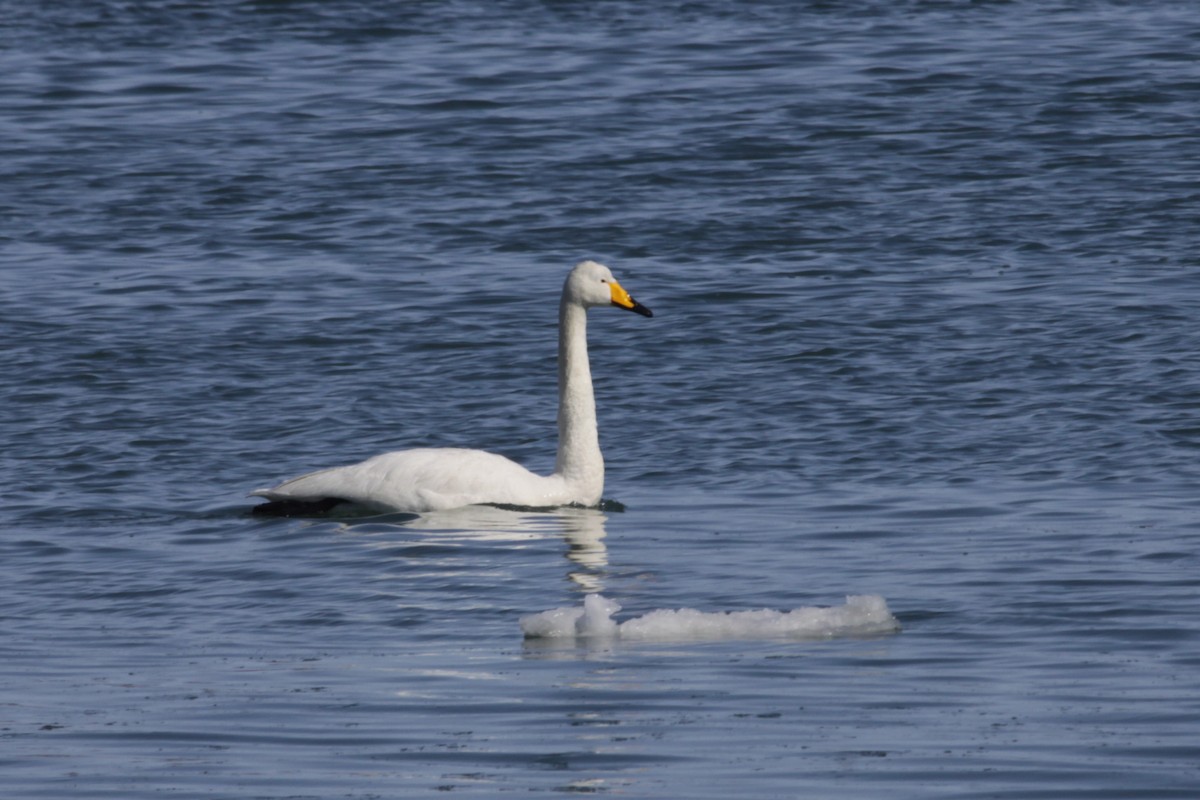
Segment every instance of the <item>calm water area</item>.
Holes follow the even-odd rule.
[[[1200,136],[1200,10],[1181,2],[762,1],[635,2],[0,2],[0,480],[0,775],[9,798],[384,798],[603,795],[628,799],[1200,798]],[[594,309],[588,327],[607,477],[602,507],[528,511],[482,507],[422,515],[259,519],[246,492],[301,473],[411,446],[479,446],[549,473],[555,458],[557,300],[565,272],[584,257],[604,261],[654,318]],[[520,620],[599,594],[619,604],[618,622],[672,609],[723,612],[828,608],[860,595],[883,597],[900,631],[525,639]]]

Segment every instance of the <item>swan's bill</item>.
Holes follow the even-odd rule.
[[[634,301],[628,292],[616,281],[614,280],[608,282],[610,290],[612,304],[632,311],[646,317],[653,317],[652,311],[638,302]]]

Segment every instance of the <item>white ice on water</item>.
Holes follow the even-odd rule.
[[[524,617],[519,621],[526,638],[616,638],[646,641],[709,640],[787,637],[812,639],[883,634],[898,631],[900,626],[882,597],[875,595],[847,596],[845,605],[829,607],[802,607],[787,612],[768,609],[722,612],[703,612],[692,608],[660,609],[619,623],[611,618],[622,606],[596,593],[585,596],[583,607],[563,607]]]

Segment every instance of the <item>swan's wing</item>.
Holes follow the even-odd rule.
[[[571,502],[570,498],[563,498],[564,487],[562,478],[537,476],[505,457],[484,451],[450,448],[429,448],[386,453],[357,464],[317,471],[284,482],[273,488],[255,490],[252,495],[275,501],[284,500],[315,501],[336,498],[373,508],[392,511],[432,511],[483,503],[493,503],[534,506],[551,506]]]
[[[439,500],[436,496],[422,496],[419,463],[421,459],[408,455],[420,451],[401,451],[381,455],[356,464],[320,470],[287,480],[275,487],[255,490],[250,494],[274,501],[296,501],[311,502],[329,499],[338,499],[381,510],[424,511],[438,506]]]

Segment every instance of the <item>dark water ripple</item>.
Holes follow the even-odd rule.
[[[1195,610],[1200,291],[1194,242],[1200,186],[1200,32],[1188,4],[973,2],[546,3],[74,2],[35,5],[0,1],[0,395],[6,518],[0,549],[0,750],[7,790],[23,797],[352,797],[540,791],[670,797],[1196,797],[1194,719],[1200,708]],[[479,445],[548,471],[554,456],[554,305],[564,268],[584,256],[608,261],[655,318],[594,314],[591,342],[611,496],[627,510],[266,523],[245,517],[245,490],[312,468],[411,445]],[[540,646],[520,642],[519,616],[577,602],[591,590],[616,598],[631,616],[660,608],[738,609],[832,604],[857,592],[883,594],[905,628],[898,636],[862,641]]]

